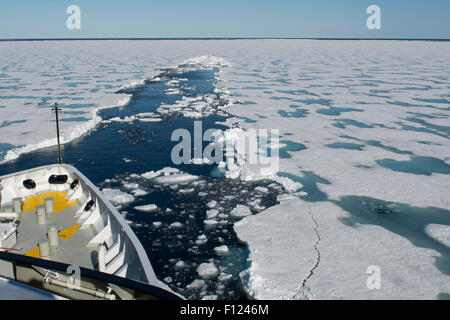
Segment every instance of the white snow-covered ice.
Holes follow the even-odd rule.
[[[198,266],[197,271],[200,277],[204,279],[208,279],[215,278],[219,275],[219,270],[215,264],[213,263],[203,263]]]
[[[237,205],[236,207],[231,210],[230,214],[231,216],[239,218],[249,216],[247,215],[251,215],[251,211],[250,208],[244,205]]]
[[[148,212],[149,212],[157,210],[157,205],[153,204],[149,204],[147,205],[137,206],[133,208],[136,209],[137,211]]]
[[[250,129],[279,129],[279,169],[270,176],[292,195],[279,196],[280,204],[244,218],[237,223],[235,229],[240,239],[248,243],[250,267],[241,275],[245,288],[257,298],[274,299],[283,298],[294,299],[313,298],[336,299],[434,299],[441,294],[450,294],[450,276],[438,268],[435,261],[443,254],[436,249],[420,247],[406,236],[382,226],[371,223],[350,225],[342,222],[355,217],[343,208],[343,199],[350,196],[363,197],[402,204],[421,209],[436,208],[449,212],[448,181],[450,158],[449,126],[450,46],[449,42],[400,41],[237,40],[230,41],[211,40],[207,41],[112,41],[0,42],[2,69],[0,73],[0,157],[4,160],[14,159],[22,153],[55,144],[53,122],[49,109],[56,100],[66,109],[65,118],[78,117],[62,124],[63,141],[67,142],[80,136],[94,127],[102,120],[96,115],[99,107],[122,105],[128,101],[129,95],[114,93],[124,86],[137,85],[158,73],[157,67],[183,65],[185,71],[201,67],[219,68],[216,89],[239,103],[228,104],[225,110],[235,116],[224,122],[236,135]],[[170,107],[185,111],[185,115],[195,119],[212,113],[207,95],[180,100],[173,106],[161,106],[159,112],[169,112]],[[189,183],[198,179],[174,169],[147,173],[141,176],[163,184]],[[236,167],[220,164],[227,177],[254,180],[261,177],[238,156]],[[423,232],[448,248],[448,225],[430,222]],[[381,271],[381,289],[371,290],[367,287],[367,267],[378,265]],[[110,189],[104,192],[117,204],[133,201],[133,195]],[[438,165],[429,166],[425,172],[418,171],[417,160],[437,159]],[[138,115],[133,119],[116,120],[160,121],[153,115]],[[313,202],[299,196],[299,190],[317,194]],[[211,226],[218,223],[213,213],[203,223]],[[202,280],[195,280],[189,287],[203,287]],[[302,187],[302,179],[310,182]]]
[[[128,193],[122,191],[118,189],[108,188],[106,188],[101,190],[103,194],[110,201],[115,205],[120,205],[129,203],[134,201],[134,197]]]

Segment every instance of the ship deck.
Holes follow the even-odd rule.
[[[28,256],[40,258],[38,243],[47,239],[47,232],[50,225],[55,225],[58,230],[58,240],[59,244],[57,248],[51,248],[51,253],[48,259],[73,265],[94,269],[97,263],[97,248],[87,246],[88,242],[94,237],[96,233],[92,226],[81,229],[80,225],[77,221],[76,213],[80,210],[81,206],[77,201],[69,201],[66,197],[66,192],[55,192],[51,190],[47,190],[26,199],[23,204],[23,211],[18,221],[17,234],[17,242],[13,248],[14,252]],[[54,213],[47,216],[45,224],[39,224],[37,219],[36,210],[36,206],[44,204],[44,198],[54,197]],[[12,210],[12,203],[5,203],[1,211],[8,211]]]
[[[1,237],[0,250],[35,258],[39,258],[92,270],[152,285],[170,291],[167,285],[158,280],[142,245],[125,220],[120,214],[89,179],[71,165],[60,164],[40,167],[0,177],[1,181],[3,202],[0,211],[5,213],[0,216]],[[0,274],[7,275],[8,269],[4,272],[0,270]]]

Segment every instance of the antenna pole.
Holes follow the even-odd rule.
[[[57,103],[55,103],[55,107],[51,109],[54,111],[55,111],[56,119],[57,136],[58,150],[58,164],[62,164],[61,150],[60,139],[59,120],[59,113],[61,110],[61,108],[59,108]]]

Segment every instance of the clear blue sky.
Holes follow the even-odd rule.
[[[0,39],[21,38],[65,38],[118,37],[327,37],[407,38],[450,38],[450,0],[285,0],[164,0],[129,0],[125,1],[107,0],[11,0],[0,3]],[[381,9],[381,30],[368,30],[366,26],[367,15],[366,10],[370,4],[377,4]],[[72,4],[78,5],[81,9],[81,30],[67,30],[66,25],[67,15],[66,8]]]

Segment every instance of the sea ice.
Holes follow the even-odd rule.
[[[140,188],[133,190],[131,192],[135,197],[144,196],[148,194],[148,192],[142,189],[138,189]]]
[[[206,284],[204,280],[200,279],[197,279],[188,284],[186,288],[189,290],[198,290],[204,287],[205,285]]]
[[[217,201],[213,200],[212,200],[208,202],[207,205],[208,208],[212,208],[216,207],[217,203]]]
[[[208,219],[211,219],[217,216],[219,212],[217,209],[211,209],[206,211],[206,215]]]
[[[208,239],[207,239],[206,235],[202,234],[203,235],[199,235],[197,238],[197,239],[195,243],[198,245],[202,245],[206,243],[207,243]]]
[[[214,249],[215,253],[219,256],[225,256],[229,254],[229,250],[227,245],[223,245],[221,246],[215,247]]]
[[[179,228],[183,227],[183,224],[179,222],[174,222],[170,224],[169,227],[170,228]]]
[[[157,171],[152,171],[144,173],[141,176],[146,179],[151,180],[155,183],[158,184],[172,185],[189,183],[199,179],[200,177],[189,174],[181,172],[179,169],[167,167]]]
[[[180,98],[174,105],[160,106],[161,112],[155,120],[173,112],[199,118],[226,109],[228,118],[220,124],[227,126],[230,140],[249,129],[280,129],[279,170],[307,181],[304,187],[313,201],[307,202],[297,198],[301,185],[295,180],[268,173],[292,195],[279,196],[280,204],[239,221],[236,226],[237,235],[250,246],[249,268],[242,275],[244,286],[257,298],[275,299],[279,298],[370,299],[436,298],[438,294],[450,292],[448,275],[441,272],[435,264],[438,251],[414,246],[414,242],[376,225],[346,225],[340,220],[351,215],[336,204],[346,196],[364,196],[423,208],[434,207],[450,210],[450,200],[445,193],[448,188],[448,174],[434,172],[427,176],[380,166],[377,160],[386,159],[397,163],[410,161],[412,157],[436,158],[448,164],[444,151],[449,149],[448,128],[448,77],[450,44],[445,42],[395,41],[238,40],[231,41],[132,41],[8,42],[0,43],[2,65],[9,66],[0,80],[0,103],[4,121],[17,122],[0,124],[0,143],[9,143],[15,147],[6,153],[5,160],[16,159],[21,153],[56,144],[53,125],[51,119],[47,108],[36,108],[38,103],[51,104],[47,97],[66,105],[73,104],[72,98],[82,98],[89,121],[68,123],[62,127],[63,143],[79,137],[101,123],[96,111],[103,106],[119,106],[128,102],[131,95],[113,93],[129,85],[142,85],[144,79],[156,74],[159,67],[182,61],[175,66],[179,72],[208,68],[217,70],[215,95]],[[254,167],[250,167],[243,155],[237,154],[233,165],[219,164],[227,177],[253,181],[265,177]],[[367,290],[368,265],[379,265],[382,273],[382,290]],[[446,225],[431,224],[425,230],[429,236],[448,246]],[[148,174],[148,179],[167,178],[174,180],[189,178],[172,171]],[[314,244],[320,252],[320,263],[306,283],[310,293],[300,284],[310,273],[317,260]],[[132,202],[133,196],[110,191],[110,197]],[[13,80],[22,86],[19,98],[7,81]],[[80,85],[64,77],[85,77]],[[113,81],[115,87],[109,90],[103,80]],[[67,75],[60,74],[63,66],[68,66]],[[205,226],[218,222],[207,218]],[[218,105],[217,96],[228,101]],[[153,119],[152,114],[135,119]],[[45,61],[49,59],[53,62],[51,67]],[[362,146],[351,149],[350,144]],[[68,54],[75,59],[66,60]],[[295,143],[305,145],[301,149]]]
[[[117,189],[107,188],[103,189],[102,188],[102,192],[108,200],[112,202],[113,204],[118,205],[126,204],[134,201],[134,197],[131,195],[125,192],[123,192]]]
[[[208,226],[210,227],[215,225],[219,222],[217,220],[211,219],[206,219],[202,222],[206,225],[204,226]]]
[[[263,187],[259,186],[254,189],[257,191],[263,193],[267,193],[268,191],[269,190],[265,187]]]
[[[448,247],[450,247],[450,226],[446,225],[432,224],[430,224],[426,226],[425,230],[428,235],[433,238],[440,242]]]
[[[145,212],[149,212],[154,211],[158,208],[157,205],[153,204],[150,204],[146,205],[138,206],[134,207],[135,210]]]
[[[175,269],[179,270],[185,268],[186,265],[184,261],[180,260],[178,261],[177,261],[175,265]]]
[[[197,272],[201,278],[205,279],[209,279],[216,278],[219,274],[219,270],[215,264],[213,263],[203,263],[199,265],[197,269]]]
[[[238,218],[247,216],[252,214],[250,208],[246,206],[242,205],[238,205],[233,209],[231,210],[230,215],[234,217],[238,217]]]

